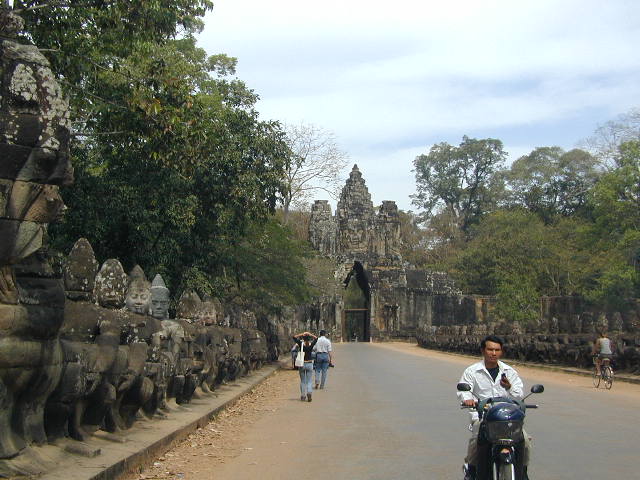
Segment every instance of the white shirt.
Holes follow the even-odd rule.
[[[314,350],[318,353],[327,353],[332,351],[332,345],[330,340],[324,336],[320,336],[322,337],[319,337],[314,347]]]
[[[494,381],[485,366],[484,361],[480,361],[468,367],[463,373],[460,379],[459,383],[466,383],[472,386],[471,392],[457,392],[458,399],[462,402],[466,400],[474,399],[472,393],[481,400],[492,397],[497,397],[499,396],[519,399],[523,397],[523,391],[524,385],[516,370],[501,361],[498,361],[499,372]],[[500,385],[500,377],[504,373],[511,385],[511,389],[507,390]]]

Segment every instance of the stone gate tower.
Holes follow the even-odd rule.
[[[334,216],[327,200],[317,200],[312,207],[309,231],[309,238],[314,248],[336,262],[336,277],[342,281],[347,289],[355,280],[362,293],[364,301],[357,309],[343,304],[341,324],[343,340],[351,340],[357,337],[365,340],[413,337],[417,327],[429,321],[431,296],[440,293],[452,293],[453,286],[446,276],[435,276],[428,272],[412,270],[405,265],[400,254],[400,220],[398,208],[394,201],[384,201],[376,210],[360,170],[355,164],[340,196]]]

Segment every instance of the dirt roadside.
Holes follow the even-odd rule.
[[[276,412],[291,395],[299,381],[298,375],[283,364],[284,369],[276,372],[241,398],[232,406],[222,411],[206,426],[197,430],[184,441],[158,458],[150,465],[138,473],[131,473],[119,478],[126,480],[167,479],[192,479],[213,478],[211,472],[215,471],[229,459],[237,456],[246,448],[244,442],[245,435],[252,426],[266,414]]]

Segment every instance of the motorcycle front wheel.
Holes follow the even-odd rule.
[[[494,464],[494,480],[515,480],[515,473],[513,464]]]

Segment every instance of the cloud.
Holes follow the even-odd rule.
[[[381,190],[382,199],[392,199],[393,189],[403,196],[414,189],[411,165],[416,151],[427,152],[432,143],[444,141],[458,145],[463,135],[497,137],[516,151],[552,144],[568,148],[591,134],[599,124],[635,106],[640,94],[640,58],[636,51],[640,41],[640,3],[624,0],[576,0],[524,2],[501,0],[443,2],[398,0],[392,2],[355,0],[314,3],[295,0],[217,0],[199,42],[211,54],[223,52],[239,58],[238,76],[261,96],[258,106],[262,118],[296,123],[302,120],[333,131],[342,147],[358,162],[368,182]]]

